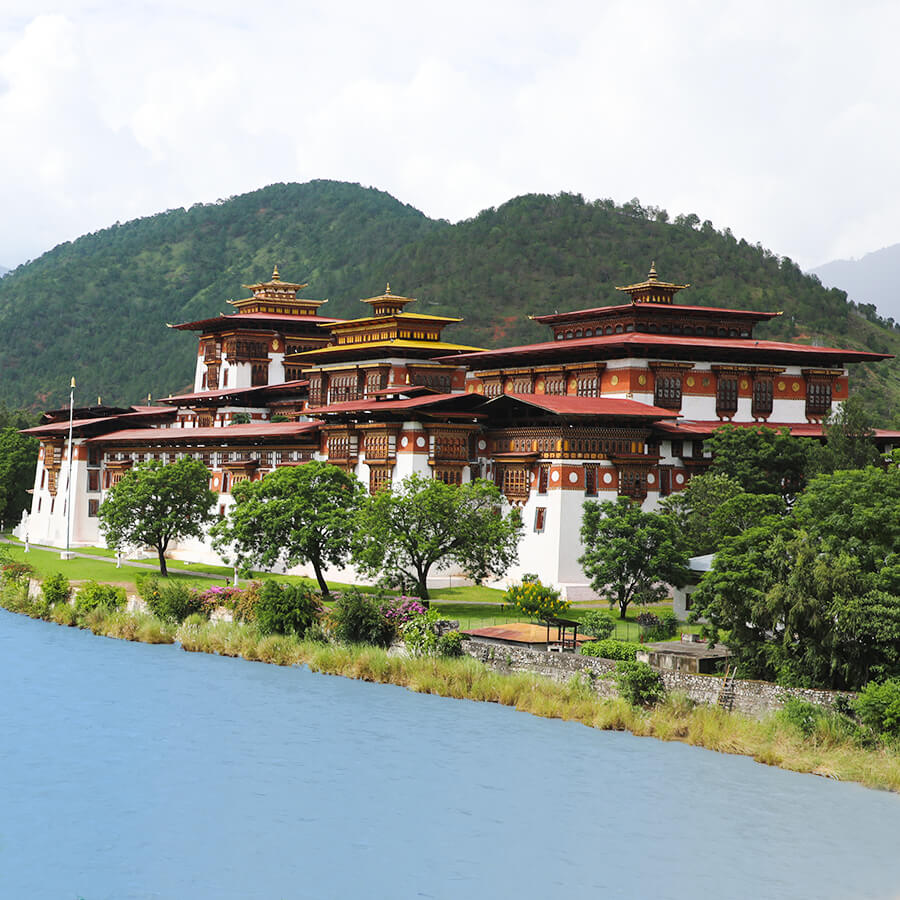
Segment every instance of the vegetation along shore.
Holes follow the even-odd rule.
[[[564,685],[530,674],[501,674],[462,654],[458,633],[441,631],[436,610],[426,610],[414,600],[347,590],[329,606],[306,584],[266,581],[243,591],[215,586],[201,590],[175,580],[162,583],[152,575],[140,578],[139,590],[149,611],[126,611],[124,589],[89,581],[75,592],[63,576],[47,576],[37,591],[29,589],[29,568],[7,556],[0,566],[0,604],[7,610],[58,624],[88,629],[97,635],[150,643],[179,643],[185,651],[211,653],[282,665],[306,665],[316,672],[402,686],[413,691],[463,699],[501,703],[535,715],[580,722],[587,726],[682,742],[712,750],[745,755],[769,765],[900,792],[900,740],[867,724],[866,710],[825,711],[797,701],[761,721],[692,702],[676,694],[661,696],[644,669],[629,676],[629,662],[621,663],[617,683],[622,696],[614,700],[599,698],[588,679],[574,679]],[[409,655],[390,653],[388,648],[399,634],[405,641]],[[210,612],[226,609],[234,621],[209,621]]]

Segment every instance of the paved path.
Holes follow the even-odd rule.
[[[172,574],[187,575],[194,577],[204,578],[215,581],[223,581],[230,585],[232,581],[231,576],[213,574],[185,569],[173,568],[168,569]],[[71,556],[112,564],[115,568],[116,561],[115,557],[109,557],[70,550]],[[150,563],[127,560],[123,558],[120,563],[122,567],[130,567],[156,571],[159,569],[158,563]],[[61,548],[31,543],[28,546],[33,549],[57,553],[63,552]],[[0,536],[0,542],[24,549],[24,544]]]

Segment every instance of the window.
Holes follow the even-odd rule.
[[[598,492],[598,465],[588,464],[584,466],[584,474],[585,496],[596,496]]]
[[[766,417],[772,413],[773,405],[773,383],[772,379],[764,378],[766,379],[756,379],[753,384],[752,407],[751,412],[754,417]]]
[[[671,456],[674,458],[683,458],[683,441],[679,440],[673,440],[671,443]]]
[[[576,385],[576,395],[582,397],[599,397],[599,381],[596,375],[578,375]]]
[[[724,375],[720,375],[717,380],[716,407],[716,413],[721,417],[731,416],[737,411],[738,405],[738,380],[736,376]]]
[[[547,376],[545,383],[545,394],[550,395],[565,395],[566,391],[566,381],[564,376],[560,373]]]
[[[545,494],[548,492],[550,469],[550,465],[540,465],[538,473],[538,494]]]
[[[654,400],[655,405],[663,408],[680,410],[682,403],[682,379],[680,375],[658,374],[655,379]]]
[[[88,449],[88,461],[87,463],[88,467],[99,467],[101,463],[101,453],[100,448],[91,445]]]
[[[448,485],[461,485],[462,481],[462,469],[457,467],[451,468],[436,468],[434,471],[434,478]]]
[[[527,466],[515,465],[508,465],[501,468],[501,490],[509,500],[527,500],[529,492],[529,472]]]
[[[88,492],[96,492],[100,490],[100,470],[88,470]]]
[[[370,469],[370,475],[369,492],[373,495],[383,488],[389,486],[391,482],[392,467],[386,466],[372,466]]]
[[[832,400],[832,382],[811,381],[807,383],[806,415],[811,416],[823,416],[830,412]]]
[[[619,486],[619,494],[642,500],[646,497],[647,492],[645,475],[642,471],[633,469],[625,469],[620,471]]]
[[[88,499],[88,517],[93,518],[97,517],[100,503],[99,499]]]
[[[668,496],[671,492],[671,470],[668,468],[661,468],[659,471],[659,492],[661,497]]]
[[[546,508],[542,507],[538,507],[535,511],[534,532],[543,532],[545,527],[546,513]]]

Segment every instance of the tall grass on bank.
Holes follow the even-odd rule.
[[[830,720],[824,719],[807,735],[777,714],[760,721],[713,707],[695,705],[683,695],[673,694],[651,709],[634,708],[621,699],[598,698],[587,678],[574,678],[568,683],[560,683],[532,674],[495,672],[472,658],[402,657],[371,646],[330,644],[302,640],[293,636],[263,635],[255,626],[223,622],[208,623],[201,616],[191,616],[178,628],[147,614],[94,610],[81,618],[69,604],[59,603],[48,609],[40,600],[29,600],[24,585],[7,584],[0,588],[0,605],[10,610],[66,625],[75,625],[109,637],[155,643],[180,642],[185,651],[211,653],[288,666],[303,664],[315,672],[403,686],[416,692],[501,704],[544,717],[576,721],[597,729],[627,731],[636,735],[679,741],[716,751],[750,756],[761,763],[900,792],[900,745],[864,746]]]

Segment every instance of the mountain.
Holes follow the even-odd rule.
[[[0,278],[1,278],[10,271],[7,267],[0,266]]]
[[[277,262],[283,278],[311,283],[304,296],[331,298],[323,314],[350,317],[360,315],[359,299],[378,293],[389,280],[395,291],[418,298],[421,311],[466,318],[452,329],[452,340],[489,347],[545,339],[548,332],[527,318],[531,314],[616,303],[614,287],[643,279],[653,259],[663,279],[694,284],[684,302],[782,311],[786,314],[760,329],[760,336],[900,353],[900,333],[878,318],[874,311],[851,304],[841,290],[827,289],[791,262],[690,215],[669,222],[666,212],[634,201],[618,206],[610,200],[588,202],[578,195],[525,195],[455,225],[430,218],[381,191],[340,182],[316,181],[305,184],[279,184],[216,203],[175,210],[109,228],[55,248],[0,280],[0,400],[37,409],[67,401],[69,377],[75,374],[81,398],[119,404],[176,391],[191,383],[196,336],[166,329],[164,323],[191,320],[231,311],[224,301],[247,295],[240,286],[266,277]],[[853,383],[884,422],[900,404],[900,367],[892,362],[856,367]]]
[[[847,293],[849,298],[861,306],[870,305],[876,308],[881,315],[900,321],[900,247],[899,243],[868,254],[857,260],[836,260],[822,265],[812,270],[812,274],[818,276],[824,285],[839,288]]]

